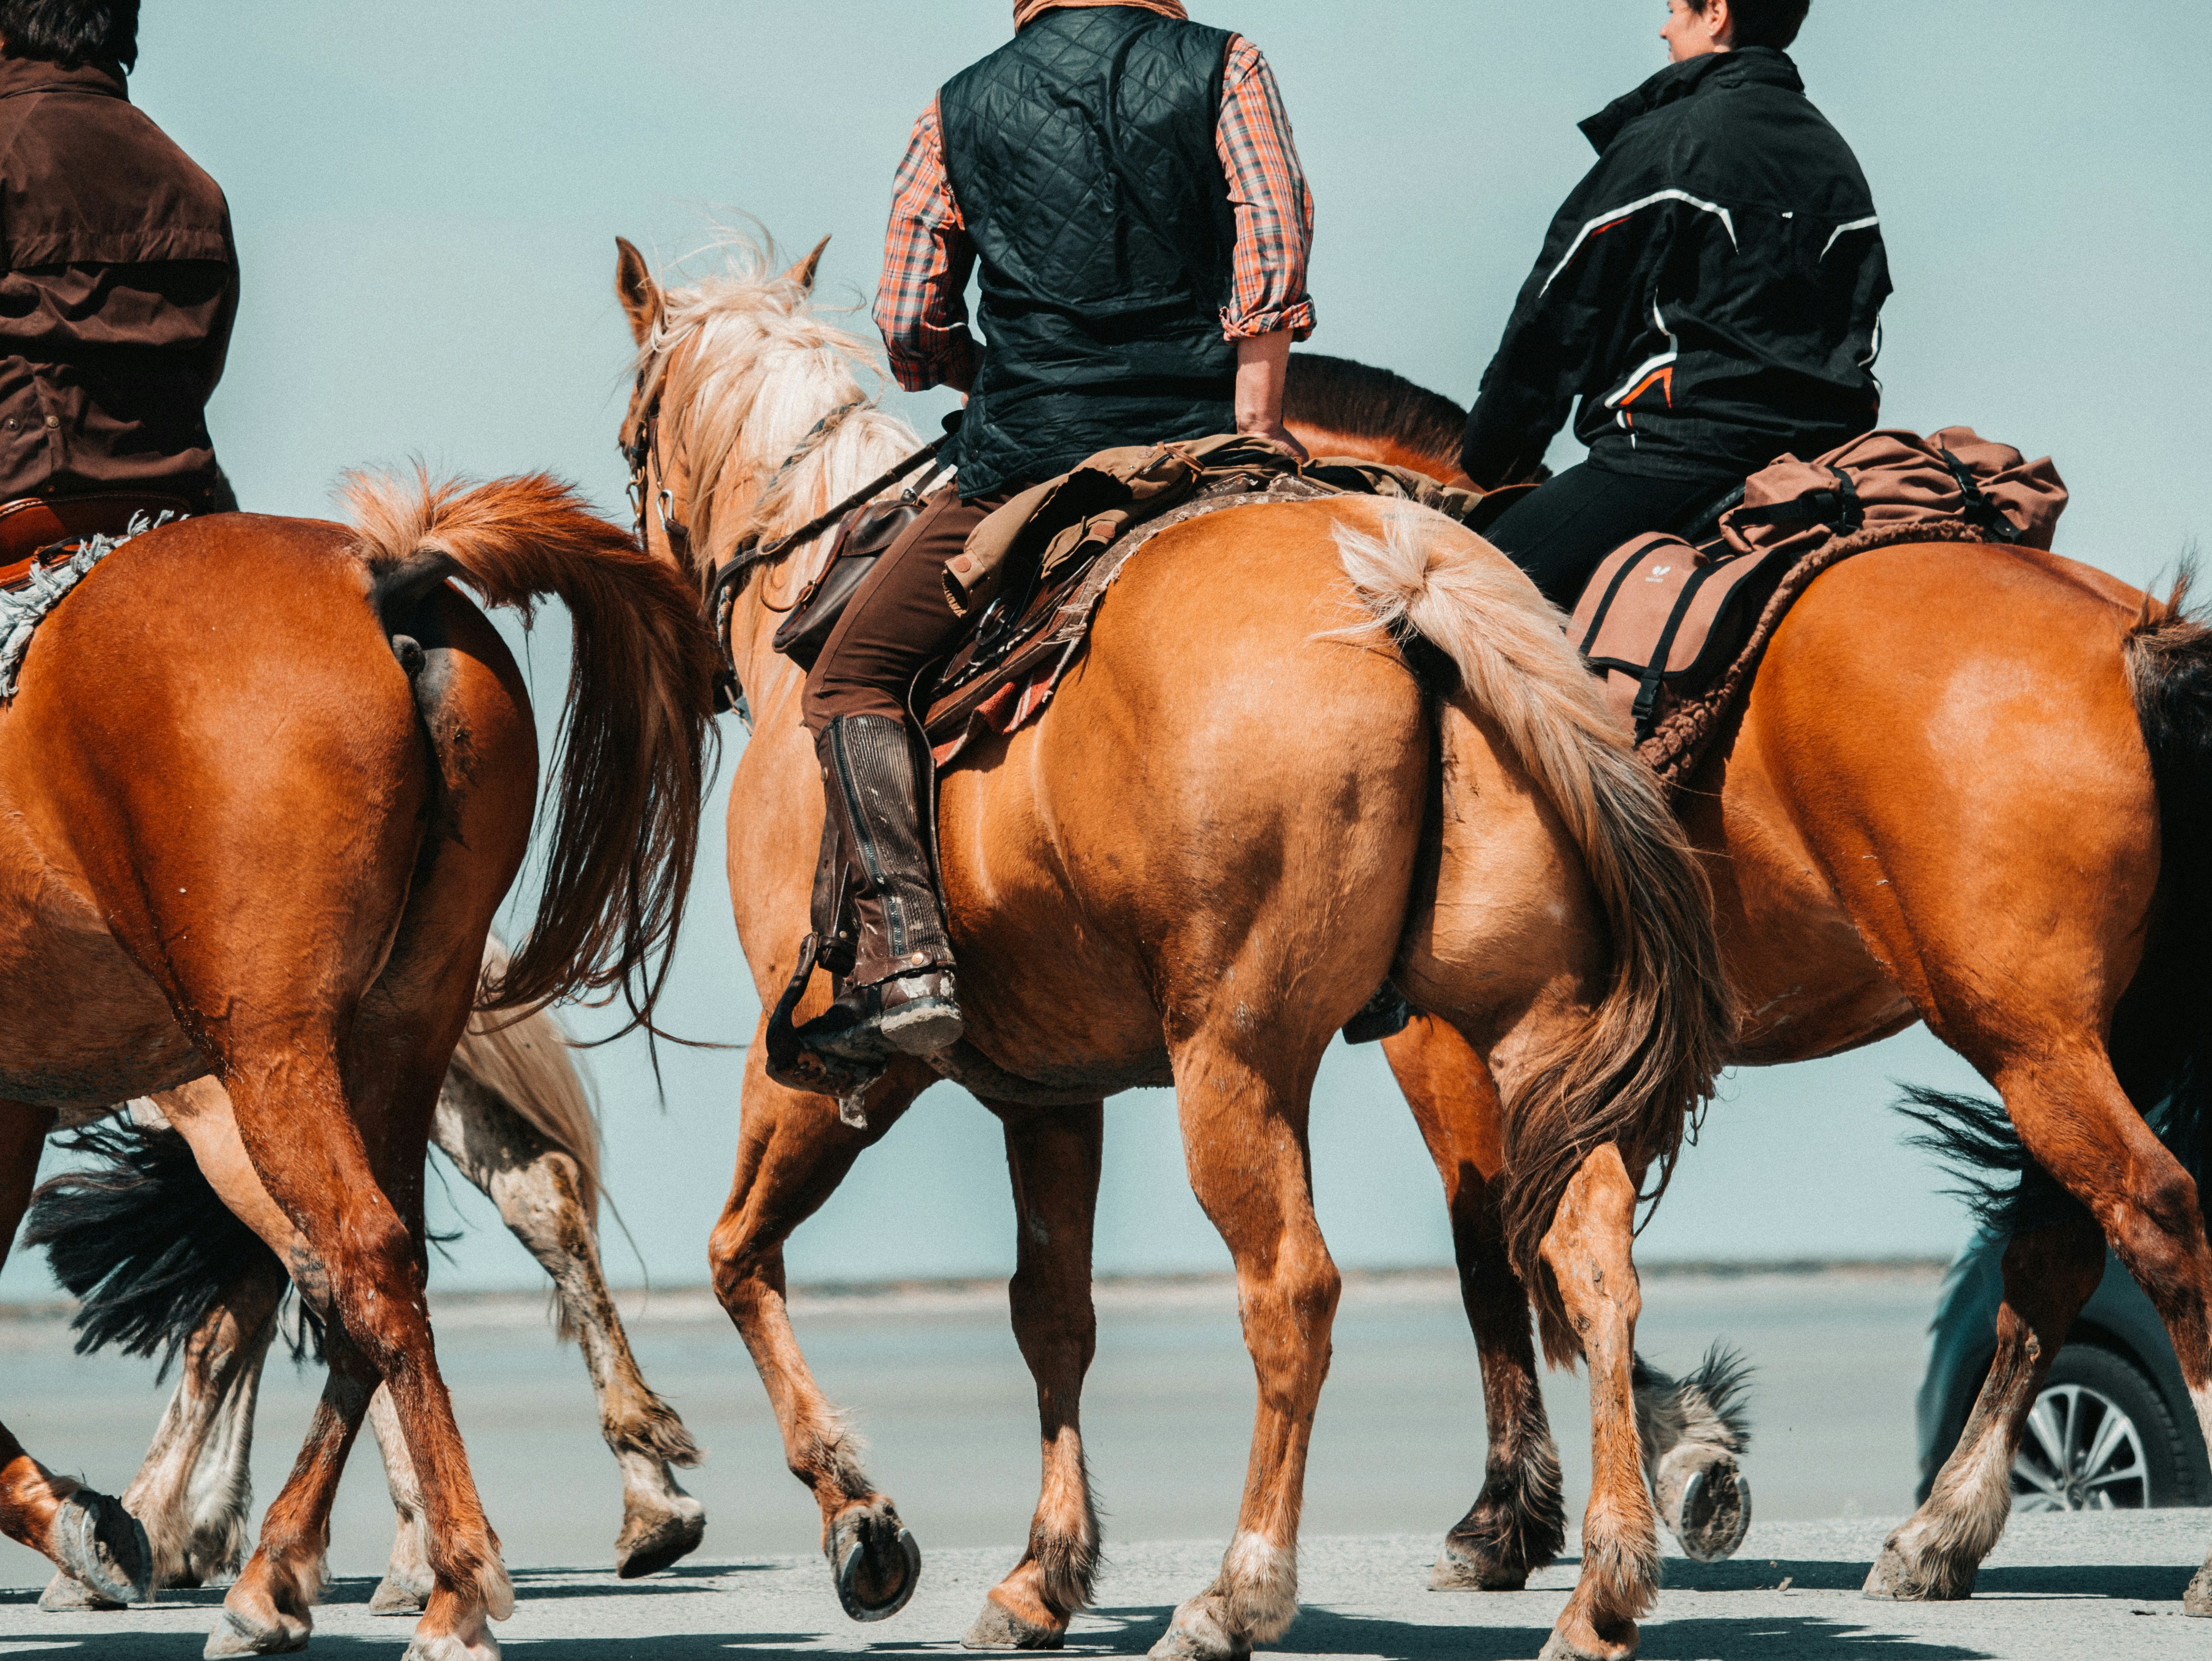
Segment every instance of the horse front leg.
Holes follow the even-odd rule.
[[[1505,1250],[1494,1187],[1503,1170],[1502,1118],[1497,1089],[1484,1058],[1449,1024],[1424,1015],[1383,1043],[1384,1051],[1444,1186],[1463,1304],[1479,1351],[1489,1447],[1482,1489],[1464,1517],[1447,1535],[1431,1573],[1431,1588],[1440,1591],[1518,1591],[1530,1573],[1550,1563],[1565,1544],[1565,1521],[1559,1464],[1540,1386],[1527,1295]]]
[[[889,1497],[877,1490],[862,1469],[860,1441],[813,1379],[790,1323],[786,1301],[783,1246],[791,1231],[829,1199],[861,1153],[881,1137],[935,1076],[917,1062],[897,1061],[864,1095],[865,1129],[846,1124],[835,1101],[780,1086],[765,1075],[764,1015],[746,1058],[737,1167],[732,1193],[708,1242],[713,1287],[755,1361],[779,1423],[788,1469],[813,1493],[822,1514],[821,1542],[842,1608],[854,1620],[879,1621],[902,1609],[919,1581],[921,1553]]]
[[[574,1156],[534,1127],[495,1090],[456,1068],[449,1073],[433,1123],[432,1137],[465,1177],[494,1201],[504,1222],[552,1278],[566,1329],[577,1337],[597,1399],[603,1435],[622,1472],[624,1519],[615,1546],[618,1576],[635,1579],[666,1567],[697,1548],[705,1530],[704,1507],[675,1481],[672,1466],[696,1466],[702,1456],[675,1410],[647,1385],[630,1347],[598,1256],[596,1225],[581,1196],[580,1174]],[[396,1601],[409,1577],[386,1577]]]
[[[986,1102],[1003,1120],[1017,1223],[1018,1267],[1008,1288],[1014,1333],[1036,1384],[1042,1458],[1041,1493],[1023,1559],[994,1590],[963,1642],[968,1648],[1060,1648],[1071,1616],[1091,1603],[1099,1562],[1100,1530],[1080,1434],[1079,1402],[1083,1382],[1096,1350],[1097,1324],[1091,1284],[1091,1252],[1103,1141],[1103,1103],[1073,1108],[1019,1109]]]
[[[1589,1155],[1568,1183],[1540,1250],[1588,1366],[1593,1440],[1592,1489],[1583,1520],[1581,1573],[1573,1595],[1543,1650],[1539,1661],[1625,1661],[1635,1653],[1639,1636],[1636,1621],[1656,1600],[1660,1568],[1656,1515],[1646,1487],[1634,1391],[1634,1329],[1640,1312],[1640,1292],[1632,1255],[1637,1189],[1615,1145],[1607,1142]]]

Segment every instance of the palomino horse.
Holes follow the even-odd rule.
[[[2027,1152],[2081,1206],[2073,1220],[2014,1234],[2005,1253],[1997,1354],[1962,1437],[1919,1511],[1891,1535],[1865,1585],[1869,1597],[1963,1598],[2010,1514],[2009,1470],[2030,1407],[2077,1311],[2099,1284],[2106,1239],[2160,1310],[2200,1415],[2212,1432],[2212,1266],[2197,1187],[2137,1110],[2184,1087],[2206,1034],[2206,843],[2212,816],[2212,632],[2182,613],[2182,588],[2161,603],[2088,566],[2045,552],[1949,542],[1880,549],[1842,562],[1813,583],[1775,636],[1740,718],[1683,791],[1682,818],[1711,879],[1726,967],[1743,1013],[1733,1062],[1764,1065],[1831,1055],[1923,1021],[1996,1086]],[[1482,1494],[1445,1542],[1440,1580],[1516,1588],[1562,1538],[1558,1506],[1529,1503],[1530,1475],[1551,1462],[1523,1298],[1499,1231],[1500,1107],[1493,1072],[1445,1019],[1419,1019],[1385,1048],[1445,1180],[1468,1307],[1480,1347],[1492,1442]],[[1318,453],[1374,454],[1407,423],[1338,403],[1305,405],[1292,429]],[[2189,1585],[2185,1611],[2212,1615],[2212,1569]],[[1422,466],[1442,476],[1455,469],[1455,451],[1438,445]]]
[[[198,518],[138,535],[98,563],[40,629],[0,735],[0,1107],[9,1235],[24,1209],[43,1139],[58,1115],[215,1078],[225,1111],[187,1092],[174,1120],[225,1199],[270,1243],[326,1323],[329,1378],[293,1475],[266,1515],[258,1548],[228,1595],[209,1652],[276,1652],[306,1641],[337,1480],[374,1390],[383,1383],[425,1496],[434,1583],[413,1651],[428,1661],[486,1661],[513,1598],[437,1367],[423,1297],[421,1189],[428,1132],[449,1057],[471,1014],[489,921],[526,854],[536,792],[536,730],[518,666],[482,613],[444,579],[457,575],[500,605],[560,596],[577,636],[544,889],[532,934],[484,1002],[518,1010],[580,989],[623,986],[649,1008],[652,960],[674,933],[695,846],[712,663],[683,587],[561,485],[542,478],[433,491],[359,480],[350,493],[357,526],[244,514]],[[0,1527],[110,1597],[144,1597],[150,1569],[144,1538],[115,1504],[46,1470],[9,1438],[0,1447]]]
[[[1516,1259],[1539,1278],[1558,1342],[1591,1361],[1601,1489],[1586,1535],[1584,1580],[1562,1623],[1590,1646],[1657,1550],[1629,1400],[1635,1293],[1630,1228],[1639,1184],[1666,1168],[1723,1043],[1726,1013],[1702,885],[1679,831],[1532,587],[1476,537],[1427,510],[1348,499],[1236,508],[1176,526],[1133,558],[1106,595],[1085,654],[1039,721],[971,750],[942,784],[941,855],[974,1047],[962,1075],[995,1077],[987,1104],[1004,1122],[1020,1225],[1012,1319],[1039,1390],[1044,1482],[1026,1554],[990,1597],[971,1642],[1053,1646],[1090,1595],[1099,1539],[1083,1462],[1077,1399],[1094,1342],[1088,1261],[1103,1096],[1143,1083],[1176,1086],[1192,1186],[1232,1253],[1260,1401],[1237,1531],[1214,1582],[1181,1606],[1155,1654],[1226,1658],[1282,1633],[1296,1612],[1296,1537],[1304,1461],[1340,1285],[1311,1211],[1306,1122],[1310,1081],[1328,1040],[1389,972],[1488,1058],[1503,1094]],[[916,447],[913,433],[860,399],[864,350],[808,312],[812,260],[777,279],[761,268],[665,293],[625,242],[617,283],[640,345],[638,385],[622,435],[639,465],[650,545],[702,575],[744,540],[793,529]],[[833,1102],[771,1082],[759,1041],[748,1055],[737,1183],[709,1249],[716,1291],[755,1357],[781,1422],[789,1466],[818,1498],[825,1548],[850,1613],[887,1614],[911,1592],[919,1556],[804,1364],[783,1307],[782,1242],[935,1075],[902,1062],[865,1092],[852,1126]],[[757,569],[737,595],[727,639],[755,726],[732,787],[730,865],[738,926],[765,1008],[791,977],[805,937],[823,806],[816,759],[799,717],[802,677],[769,640],[822,550]],[[1398,643],[1419,636],[1444,668],[1425,687]]]
[[[82,1299],[80,1345],[113,1343],[179,1362],[179,1378],[149,1452],[121,1503],[148,1530],[155,1588],[198,1586],[236,1574],[251,1543],[249,1458],[258,1386],[289,1281],[276,1256],[227,1213],[178,1137],[140,1109],[128,1129],[96,1131],[106,1156],[96,1168],[52,1178],[34,1196],[23,1244],[50,1249],[58,1279]],[[448,1067],[431,1127],[432,1142],[497,1206],[501,1219],[550,1275],[562,1335],[578,1340],[599,1405],[602,1432],[620,1471],[624,1506],[614,1555],[623,1579],[651,1573],[690,1553],[704,1537],[704,1508],[677,1482],[670,1467],[696,1465],[702,1457],[678,1415],[644,1380],[601,1269],[598,1248],[599,1129],[567,1038],[549,1011],[472,1017]],[[368,1407],[398,1518],[391,1562],[369,1607],[386,1615],[420,1613],[432,1588],[418,1482],[391,1411],[389,1391],[380,1386]],[[40,1601],[49,1610],[119,1607],[60,1571]],[[495,940],[486,953],[487,974],[502,973],[507,956]]]

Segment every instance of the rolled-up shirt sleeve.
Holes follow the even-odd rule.
[[[1236,219],[1233,295],[1221,318],[1225,338],[1237,340],[1289,330],[1298,341],[1311,334],[1316,318],[1307,285],[1314,217],[1313,202],[1293,143],[1290,123],[1274,77],[1256,46],[1239,36],[1233,40],[1226,59],[1216,138]]]
[[[957,376],[970,365],[976,350],[968,323],[965,291],[975,256],[951,187],[943,149],[939,104],[934,99],[917,123],[896,174],[884,261],[872,314],[884,339],[890,368],[902,387],[919,392]]]

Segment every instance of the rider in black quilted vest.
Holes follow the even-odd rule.
[[[1671,65],[1581,125],[1601,157],[1559,213],[1486,373],[1467,429],[1461,465],[1485,489],[1530,478],[1577,398],[1575,431],[1589,456],[1509,509],[1486,532],[1559,605],[1571,609],[1585,581],[1608,552],[1640,532],[1679,530],[1783,452],[1810,459],[1873,427],[1879,411],[1878,317],[1891,283],[1870,190],[1847,143],[1807,98],[1786,48],[1796,36],[1809,0],[1673,0],[1665,29]]]
[[[878,1065],[895,1051],[927,1056],[961,1036],[952,954],[922,840],[905,706],[917,675],[947,651],[962,625],[945,600],[941,572],[981,519],[1015,490],[1065,472],[1099,449],[1238,430],[1297,447],[1281,426],[1282,379],[1290,344],[1313,327],[1305,281],[1312,210],[1272,73],[1249,40],[1188,21],[1178,0],[1019,0],[1011,43],[951,80],[921,119],[899,173],[876,313],[897,379],[911,390],[946,383],[970,396],[953,453],[959,482],[931,499],[849,603],[809,678],[803,713],[819,749],[828,811],[814,927],[836,958],[841,892],[859,927],[844,990],[829,1013],[800,1030],[807,1043],[849,1062]],[[968,326],[965,291],[980,276],[981,344]]]

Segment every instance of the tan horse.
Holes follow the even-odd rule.
[[[1962,1598],[2010,1514],[2009,1473],[2028,1411],[2076,1313],[2099,1283],[2107,1240],[2160,1310],[2200,1415],[2212,1433],[2212,1266],[2197,1187],[2138,1111],[2185,1080],[2207,1035],[2205,845],[2212,824],[2212,634],[2182,613],[2090,567],[2050,553],[1942,542],[1881,549],[1841,563],[1812,585],[1776,636],[1739,721],[1688,784],[1682,817],[1711,878],[1726,966],[1744,1013],[1733,1062],[1761,1066],[1836,1054],[1923,1021],[1996,1087],[2027,1149],[2081,1207],[2076,1222],[2015,1234],[2004,1256],[1997,1354],[1965,1431],[1921,1510],[1891,1536],[1866,1585],[1869,1597]],[[1491,1072],[1446,1020],[1421,1019],[1385,1048],[1445,1180],[1467,1300],[1482,1355],[1492,1453],[1482,1494],[1445,1543],[1440,1583],[1517,1588],[1561,1540],[1558,1506],[1531,1502],[1531,1478],[1553,1464],[1522,1296],[1500,1237],[1501,1111]],[[1372,454],[1406,423],[1340,403],[1306,405],[1292,429],[1318,453]],[[2212,1568],[2190,1582],[2186,1612],[2212,1615]],[[1455,460],[1441,446],[1422,465],[1440,476]]]
[[[427,1135],[448,1060],[471,1012],[489,922],[526,854],[536,792],[536,731],[520,672],[495,630],[446,577],[459,575],[497,604],[560,595],[576,622],[576,648],[544,889],[532,934],[487,1002],[514,1008],[588,987],[638,987],[680,915],[696,829],[710,663],[681,585],[550,479],[431,492],[362,482],[351,496],[360,527],[237,514],[192,520],[140,535],[97,564],[39,630],[0,733],[0,1218],[11,1238],[56,1115],[215,1078],[226,1111],[179,1107],[176,1122],[225,1199],[264,1236],[328,1323],[330,1376],[304,1449],[210,1640],[210,1655],[297,1648],[307,1640],[337,1475],[375,1388],[385,1384],[425,1496],[434,1585],[411,1651],[424,1661],[488,1661],[513,1598],[437,1367],[423,1297],[422,1184]],[[152,1567],[143,1536],[114,1503],[52,1473],[0,1432],[0,1528],[110,1597],[144,1597]]]
[[[990,1597],[971,1642],[1053,1646],[1089,1596],[1097,1548],[1076,1402],[1094,1340],[1088,1263],[1103,1097],[1141,1084],[1176,1086],[1192,1186],[1233,1254],[1260,1402],[1237,1531],[1214,1582],[1182,1604],[1155,1654],[1229,1658],[1281,1634],[1296,1612],[1295,1550],[1304,1465],[1339,1285],[1312,1212],[1305,1115],[1322,1051],[1388,971],[1490,1061],[1503,1091],[1518,1259],[1540,1279],[1556,1342],[1591,1361],[1602,1500],[1594,1500],[1570,1630],[1615,1629],[1656,1549],[1628,1402],[1636,1288],[1628,1254],[1638,1186],[1668,1164],[1725,1035],[1705,892],[1660,796],[1626,749],[1534,589],[1480,540],[1427,511],[1352,499],[1231,510],[1186,522],[1150,543],[1106,595],[1085,659],[1036,723],[971,751],[943,783],[943,868],[972,1037],[1006,1132],[1021,1223],[1012,1316],[1039,1389],[1045,1479],[1026,1554]],[[864,350],[808,313],[811,264],[777,279],[764,268],[665,293],[624,243],[617,286],[640,344],[639,380],[623,437],[645,452],[649,545],[675,559],[668,529],[681,526],[696,578],[741,539],[796,526],[916,446],[912,432],[873,410],[816,424],[859,398]],[[815,1491],[842,1598],[856,1616],[889,1613],[912,1591],[919,1556],[805,1368],[783,1308],[781,1243],[933,1076],[902,1063],[866,1092],[863,1130],[841,1123],[836,1103],[770,1082],[758,1041],[747,1059],[738,1181],[710,1248],[715,1288],[755,1357],[781,1424],[789,1467]],[[814,755],[799,721],[800,674],[768,644],[820,545],[757,570],[738,595],[728,639],[755,727],[732,787],[730,861],[738,926],[764,1007],[782,990],[805,937],[823,803]],[[1419,637],[1447,670],[1426,689],[1397,642]]]

